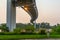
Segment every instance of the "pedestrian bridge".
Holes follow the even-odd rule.
[[[30,16],[31,18],[30,22],[33,23],[35,23],[33,22],[37,19],[38,15],[38,10],[37,9],[35,0],[7,0],[7,26],[9,29],[9,31],[14,31],[12,30],[16,28],[16,7],[18,7],[18,6],[25,10]]]

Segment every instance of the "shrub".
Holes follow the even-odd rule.
[[[19,35],[21,33],[11,32],[0,32],[0,35]]]
[[[0,35],[4,35],[4,32],[0,32]]]
[[[45,31],[45,30],[42,30],[38,33],[42,35],[47,33]]]
[[[22,35],[27,34],[27,35],[30,34],[34,34],[32,32],[28,33],[30,32],[21,32]]]

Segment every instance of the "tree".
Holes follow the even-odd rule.
[[[60,25],[57,25],[56,32],[60,34]]]
[[[34,31],[34,26],[30,24],[27,24],[25,27],[25,28],[28,32],[28,30]]]
[[[6,27],[6,24],[2,24],[2,26],[0,26],[0,29],[4,31],[4,32],[8,32],[8,27]]]
[[[52,30],[53,28],[53,33],[58,34],[60,34],[60,25],[58,23],[55,27],[54,25],[53,27]]]
[[[45,22],[41,23],[41,27],[44,28],[50,29],[48,28],[50,28],[50,24],[48,23],[43,23]]]

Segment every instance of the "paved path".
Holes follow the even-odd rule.
[[[22,40],[60,40],[60,39],[19,39]]]

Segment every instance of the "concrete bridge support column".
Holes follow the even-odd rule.
[[[13,32],[13,29],[17,28],[16,27],[16,7],[12,4],[12,0],[7,0],[7,27],[8,27],[10,32]]]

